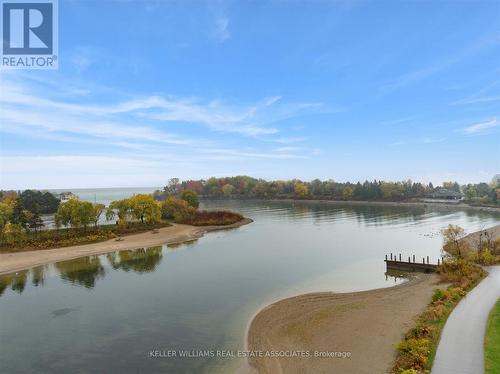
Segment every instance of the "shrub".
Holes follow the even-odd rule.
[[[183,220],[182,223],[184,223],[196,226],[222,225],[230,225],[240,221],[244,218],[242,215],[234,212],[228,211],[199,211],[187,219]]]
[[[182,200],[186,201],[190,206],[196,209],[199,207],[199,203],[198,194],[195,192],[191,190],[184,190],[181,196]]]
[[[405,356],[412,361],[412,367],[409,369],[423,369],[427,362],[427,357],[430,351],[430,340],[426,338],[421,338],[419,339],[413,338],[401,342],[398,346],[398,350]]]
[[[172,219],[176,222],[183,223],[193,217],[196,213],[196,209],[189,205],[187,201],[178,198],[173,196],[169,196],[162,204],[161,210],[162,214],[162,218],[167,219]]]

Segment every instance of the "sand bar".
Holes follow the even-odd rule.
[[[351,293],[311,293],[281,300],[261,310],[251,322],[247,337],[248,349],[252,351],[308,351],[313,356],[315,352],[350,352],[351,358],[334,358],[330,357],[318,358],[254,358],[249,360],[251,367],[260,374],[269,373],[344,373],[368,374],[388,372],[395,357],[395,346],[402,339],[403,335],[414,323],[415,317],[422,312],[430,301],[433,290],[437,287],[437,275],[418,274],[413,280],[394,287]]]

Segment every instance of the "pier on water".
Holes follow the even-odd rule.
[[[417,260],[415,255],[411,256],[407,258],[403,258],[401,254],[397,257],[396,254],[390,254],[390,256],[385,254],[385,260],[387,271],[391,270],[395,270],[407,272],[421,272],[428,273],[435,272],[443,260],[438,259],[437,264],[430,263],[429,256],[423,257],[421,261]]]

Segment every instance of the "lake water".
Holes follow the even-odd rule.
[[[441,239],[438,231],[449,223],[461,225],[470,232],[498,223],[498,216],[482,212],[427,208],[334,205],[276,202],[219,201],[204,204],[207,208],[222,207],[239,211],[256,221],[235,230],[211,233],[194,242],[173,247],[166,246],[94,256],[47,266],[0,278],[0,372],[80,372],[85,373],[116,372],[218,373],[235,371],[244,361],[236,358],[150,358],[150,350],[244,350],[244,339],[248,321],[259,308],[279,298],[311,291],[350,291],[390,286],[399,281],[385,275],[384,255],[389,252],[402,253],[404,259],[414,254],[419,258],[429,255],[434,263],[440,255]]]

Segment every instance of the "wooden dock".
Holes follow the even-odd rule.
[[[396,255],[391,253],[389,258],[387,254],[384,261],[386,264],[387,271],[391,270],[395,270],[407,272],[422,272],[427,273],[436,272],[437,268],[441,264],[441,260],[438,259],[438,264],[431,264],[429,260],[429,256],[422,258],[422,262],[417,262],[415,255],[408,257],[408,261],[404,261],[400,253],[398,258]]]

